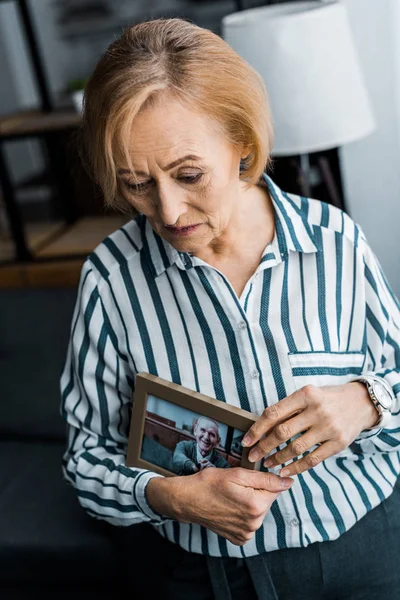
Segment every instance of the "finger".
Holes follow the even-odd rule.
[[[280,422],[283,421],[305,409],[307,405],[306,394],[302,388],[271,406],[266,408],[258,419],[250,428],[242,440],[242,446],[251,446],[261,439],[263,435],[274,427]]]
[[[281,451],[275,453],[267,458],[263,463],[265,467],[272,468],[278,465],[285,463],[294,458],[303,455],[313,447],[321,444],[327,440],[321,440],[321,435],[315,434],[310,430],[308,434],[305,433],[299,437],[298,437]]]
[[[287,420],[276,425],[271,433],[261,440],[258,444],[254,446],[249,454],[248,459],[252,462],[256,462],[266,455],[272,450],[281,444],[287,441],[296,435],[309,429],[314,422],[311,418],[309,411],[304,410],[292,418]],[[288,458],[292,458],[299,454],[293,454]],[[297,445],[301,446],[301,442]],[[286,448],[285,449],[280,452],[284,452]],[[310,447],[309,445],[306,449]]]
[[[336,442],[331,440],[321,444],[318,448],[311,452],[301,459],[293,462],[291,464],[280,471],[279,475],[283,477],[292,476],[306,471],[317,466],[319,464],[324,460],[337,453],[341,450],[341,446]]]
[[[248,469],[240,469],[238,474],[239,478],[236,482],[245,487],[250,487],[254,489],[263,490],[271,492],[280,492],[284,489],[288,489],[292,484],[293,480],[289,478],[284,478],[279,475],[272,473],[268,473],[257,471],[252,471]],[[233,472],[227,469],[232,474]]]

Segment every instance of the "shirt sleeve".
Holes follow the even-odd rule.
[[[370,373],[383,378],[392,388],[395,396],[391,420],[385,428],[376,428],[370,431],[363,431],[355,441],[359,446],[361,451],[366,453],[389,452],[398,452],[400,448],[400,305],[399,301],[391,289],[377,258],[367,242],[361,229],[360,243],[363,249],[366,310],[366,335],[367,355],[366,368],[362,373]]]
[[[76,490],[80,504],[92,516],[118,526],[128,526],[141,522],[161,524],[169,520],[152,510],[146,499],[146,487],[151,478],[161,476],[151,471],[138,468],[130,468],[125,465],[133,390],[132,377],[128,370],[127,360],[118,352],[118,340],[110,325],[99,291],[96,276],[88,260],[83,266],[73,318],[66,362],[61,378],[61,412],[67,424],[67,446],[63,458],[62,469],[64,477]]]

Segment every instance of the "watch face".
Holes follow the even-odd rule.
[[[373,390],[376,397],[380,404],[386,409],[390,410],[391,408],[392,400],[390,396],[386,390],[383,386],[375,382],[374,382],[373,386]]]

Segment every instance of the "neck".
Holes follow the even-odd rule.
[[[213,449],[211,449],[208,451],[202,451],[200,448],[200,454],[204,457],[210,454],[211,454]]]
[[[275,214],[274,207],[265,182],[260,182],[259,186],[254,185],[247,190],[243,189],[237,203],[238,209],[233,215],[226,230],[208,246],[194,255],[211,264],[229,262],[242,257],[244,250],[250,257],[259,251],[260,247],[264,248],[273,240],[275,229]]]

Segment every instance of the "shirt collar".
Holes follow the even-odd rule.
[[[306,253],[319,251],[315,242],[312,227],[308,221],[308,199],[301,197],[301,207],[298,206],[293,197],[299,199],[299,196],[290,195],[283,191],[274,183],[270,177],[263,173],[262,178],[266,182],[275,210],[275,239],[278,245],[280,253],[287,254],[288,250]]]
[[[308,200],[302,197],[300,208],[293,198],[293,195],[289,195],[280,189],[269,176],[263,173],[262,178],[266,184],[275,210],[275,234],[274,238],[264,251],[260,263],[271,258],[282,260],[287,256],[289,251],[308,253],[318,251],[311,226],[308,221],[307,214]],[[147,219],[142,215],[138,218],[138,223],[142,230],[143,247],[141,251],[149,255],[151,268],[156,277],[174,264],[181,269],[186,270],[195,266],[196,257],[187,252],[181,252],[175,249],[170,243],[155,232]]]

